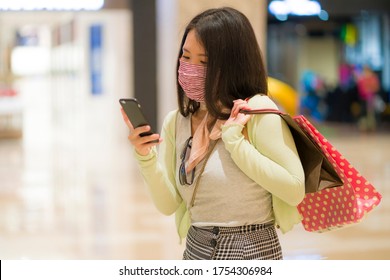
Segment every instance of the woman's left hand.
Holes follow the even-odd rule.
[[[247,103],[247,101],[240,99],[238,99],[233,101],[234,103],[229,119],[225,122],[225,125],[234,124],[239,124],[244,125],[248,122],[251,117],[251,115],[248,115],[240,112],[241,109],[249,109],[250,111],[250,108]]]

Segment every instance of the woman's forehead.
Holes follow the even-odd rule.
[[[202,44],[199,40],[195,30],[193,28],[187,35],[186,39],[183,46],[183,50],[193,53],[200,54],[205,54],[205,50]]]

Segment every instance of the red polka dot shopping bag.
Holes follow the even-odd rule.
[[[303,115],[293,117],[278,110],[270,109],[253,109],[239,111],[246,114],[264,114],[271,113],[280,115],[289,127],[295,142],[302,164],[305,174],[305,188],[306,194],[304,199],[298,206],[298,210],[302,217],[302,223],[306,231],[317,232],[323,232],[359,222],[364,216],[380,203],[382,197],[376,190],[327,140]]]
[[[323,151],[329,162],[331,162],[335,170],[342,180],[344,185],[324,189],[317,192],[307,193],[304,199],[298,206],[298,210],[303,218],[302,223],[306,231],[319,232],[326,231],[352,224],[357,223],[369,212],[381,202],[381,194],[377,192],[373,185],[368,182],[327,140],[304,116],[298,116],[293,118],[302,129],[306,131],[315,142]]]

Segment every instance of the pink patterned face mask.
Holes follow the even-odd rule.
[[[206,67],[202,65],[195,64],[191,64],[184,61],[180,60],[180,64],[178,72],[178,80],[180,85],[189,99],[194,100],[198,102],[204,101],[205,89]]]

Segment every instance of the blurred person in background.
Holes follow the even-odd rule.
[[[308,70],[303,72],[301,80],[302,90],[303,94],[300,101],[300,107],[301,113],[311,117],[312,118],[317,121],[323,121],[326,115],[326,109],[324,106],[324,99],[326,95],[326,89],[324,81],[319,77],[319,75],[310,70]]]
[[[359,116],[360,112],[360,108],[359,101],[354,73],[354,66],[343,61],[339,66],[339,70],[338,72],[339,76],[338,83],[335,87],[328,92],[326,96],[327,112],[326,121],[348,122],[355,122]]]
[[[364,65],[362,71],[357,74],[356,83],[357,83],[358,95],[360,100],[361,108],[361,115],[359,121],[359,128],[365,131],[369,130],[374,131],[376,128],[376,114],[375,101],[379,92],[380,88],[380,83],[378,78],[376,74],[368,65]]]
[[[186,246],[182,259],[283,259],[282,251],[276,230],[276,226],[283,232],[289,231],[300,219],[296,206],[304,198],[304,172],[290,130],[281,118],[276,114],[246,115],[238,112],[244,108],[278,108],[267,95],[267,75],[254,32],[248,19],[240,12],[231,8],[208,9],[194,17],[186,28],[182,39],[177,62],[177,87],[178,109],[169,113],[164,121],[161,133],[143,137],[139,134],[150,130],[149,126],[134,128],[122,109],[123,118],[130,130],[128,137],[134,148],[134,154],[156,207],[167,216],[175,213],[178,233],[181,239],[186,238]]]

